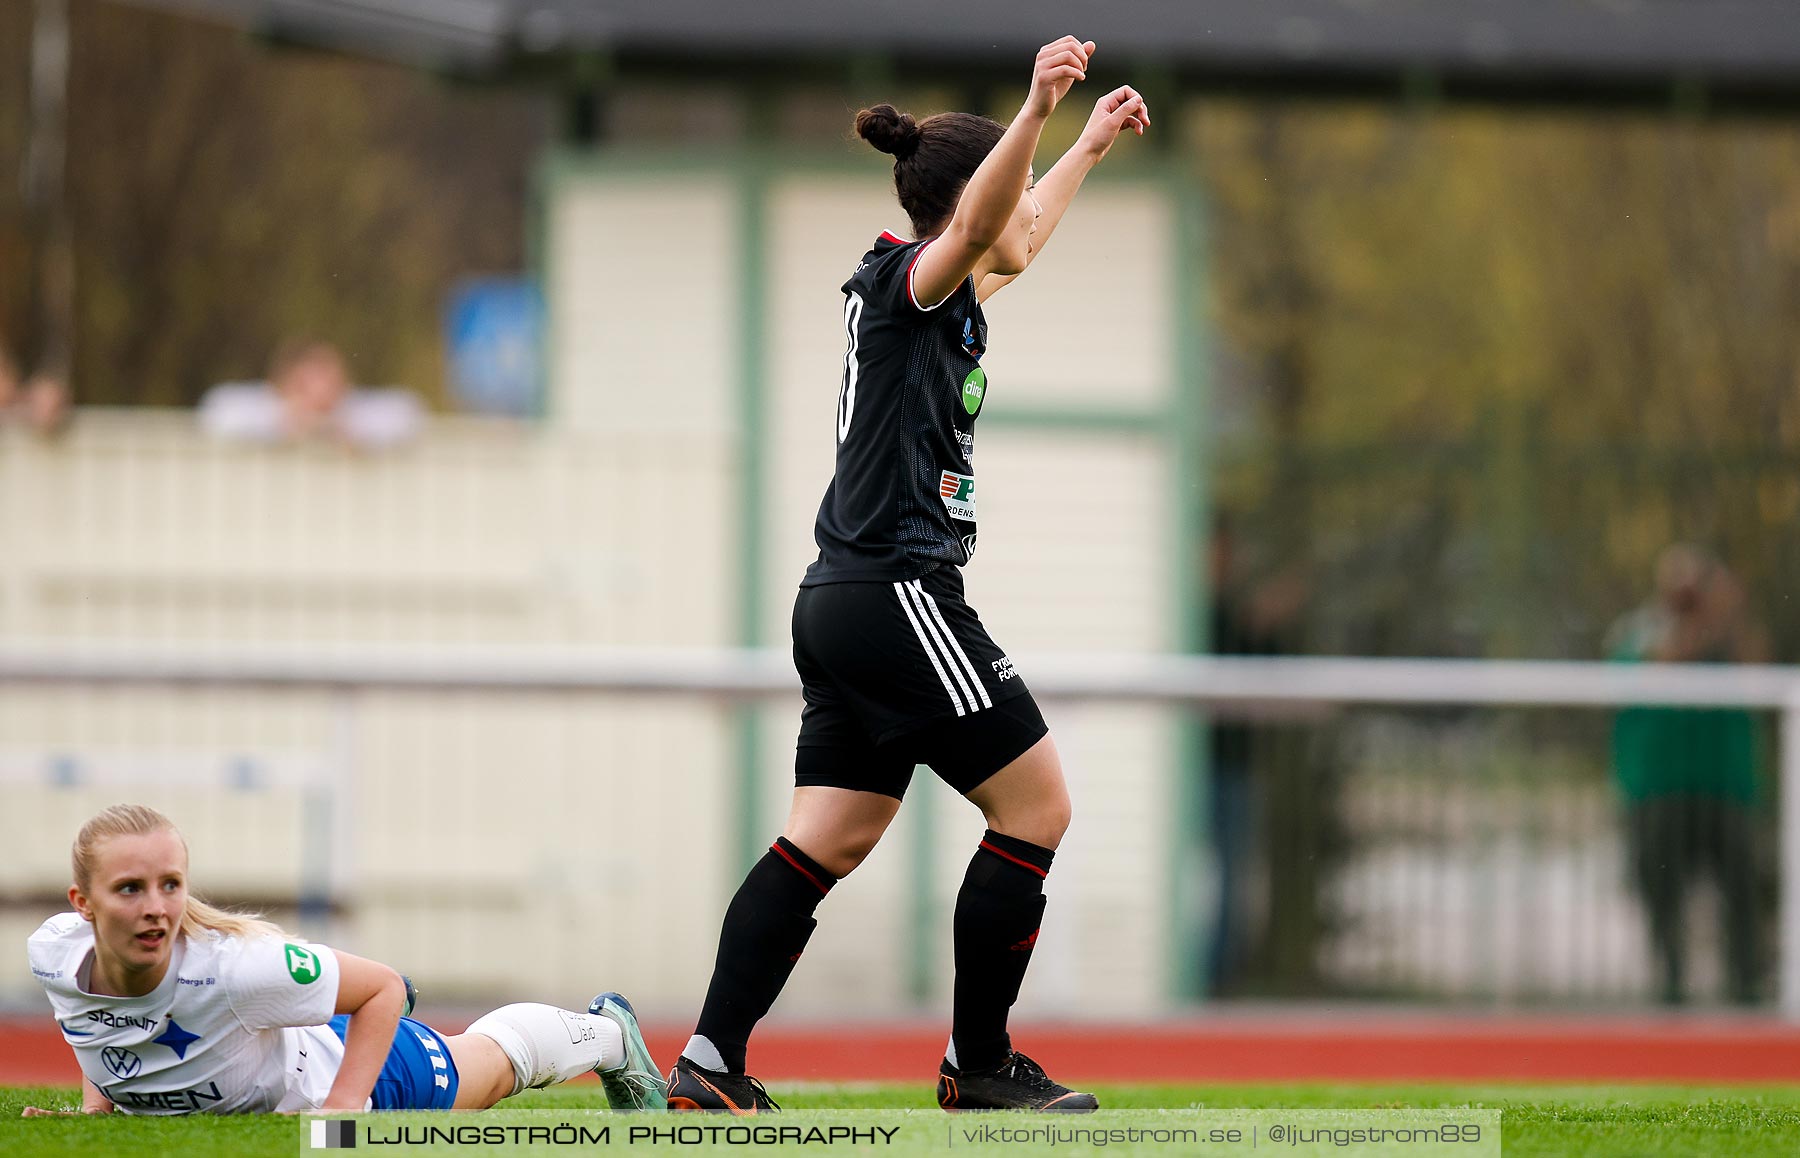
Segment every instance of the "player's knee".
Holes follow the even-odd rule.
[[[1053,850],[1058,847],[1072,820],[1072,805],[1065,787],[1059,784],[1055,788],[1027,799],[1009,803],[1006,807],[987,811],[986,817],[989,827],[997,831]]]
[[[885,826],[877,827],[859,827],[832,834],[828,840],[821,842],[823,846],[818,852],[806,850],[818,863],[834,876],[841,879],[856,869],[870,854],[882,836]]]
[[[1056,835],[1059,842],[1072,822],[1072,803],[1066,791],[1061,794],[1060,799],[1054,814],[1054,820]]]
[[[989,816],[988,823],[994,830],[1049,849],[1062,844],[1062,834],[1068,831],[1073,812],[1066,787],[1058,783],[1052,788],[1013,804],[1003,816]]]
[[[1038,805],[1032,820],[1033,825],[1042,835],[1044,839],[1033,842],[1052,849],[1058,847],[1072,820],[1072,803],[1065,789],[1053,794]]]

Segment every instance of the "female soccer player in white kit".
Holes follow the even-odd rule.
[[[596,1071],[614,1109],[662,1109],[666,1093],[628,1002],[616,993],[601,994],[584,1014],[533,1003],[511,1004],[481,1017],[463,1034],[446,1037],[406,1016],[407,983],[385,965],[290,936],[267,922],[219,911],[188,895],[188,847],[168,817],[146,806],[120,805],[106,809],[81,828],[72,851],[74,911],[50,918],[29,939],[30,964],[83,1071],[83,1112],[161,1114],[488,1108],[511,1094]],[[27,1106],[25,1117],[54,1112]]]

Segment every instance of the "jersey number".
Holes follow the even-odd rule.
[[[837,439],[840,444],[847,436],[853,416],[859,367],[858,357],[859,325],[865,303],[859,294],[852,292],[847,295],[844,313],[844,319],[848,342],[845,356],[837,418]]]

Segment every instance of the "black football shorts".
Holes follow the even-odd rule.
[[[794,656],[806,698],[797,746],[796,783],[864,790],[902,798],[915,765],[924,764],[965,795],[1022,754],[1046,734],[1046,726],[1024,682],[965,601],[960,569],[946,566],[907,582],[844,582],[801,588],[793,613]]]

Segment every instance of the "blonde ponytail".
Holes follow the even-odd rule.
[[[92,818],[79,830],[71,851],[71,863],[74,882],[84,894],[89,891],[99,845],[116,836],[149,834],[162,831],[172,832],[186,846],[185,838],[167,816],[148,806],[126,804],[111,806]],[[258,914],[226,912],[206,903],[189,893],[179,931],[189,937],[204,931],[235,937],[285,936],[284,931]]]
[[[255,913],[231,912],[219,909],[190,895],[181,924],[181,932],[191,936],[201,930],[208,930],[222,935],[246,938],[266,937],[287,937],[286,931]]]

